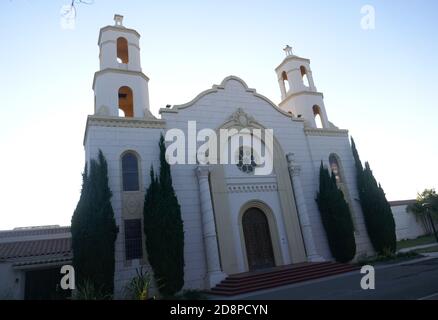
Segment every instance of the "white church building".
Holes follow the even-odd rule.
[[[173,185],[181,208],[185,239],[185,288],[207,289],[213,287],[227,276],[254,270],[306,262],[333,260],[315,199],[319,186],[319,169],[321,161],[332,169],[350,207],[355,229],[357,252],[356,257],[372,254],[373,250],[366,231],[357,193],[355,167],[347,130],[338,128],[330,121],[329,111],[324,104],[323,94],[317,90],[309,59],[296,56],[290,47],[285,48],[286,56],[275,69],[282,101],[277,105],[236,76],[228,76],[219,83],[200,93],[191,102],[160,109],[158,118],[150,112],[148,85],[149,79],[142,69],[140,61],[140,33],[124,26],[122,16],[116,15],[114,25],[103,27],[98,37],[100,68],[94,75],[93,86],[95,98],[93,114],[88,116],[84,138],[86,161],[96,157],[100,148],[107,159],[110,187],[113,193],[112,203],[119,232],[116,242],[115,296],[121,296],[124,286],[136,273],[136,268],[143,266],[148,267],[143,228],[143,207],[145,191],[150,183],[149,171],[151,166],[159,168],[159,137],[171,129],[179,129],[190,137],[188,121],[195,121],[197,132],[204,129],[269,129],[273,130],[272,146],[267,146],[265,157],[272,159],[273,169],[270,174],[256,175],[254,162],[232,164],[175,164],[171,166]],[[229,151],[241,160],[245,155],[262,156],[238,147]],[[263,146],[266,142],[260,137],[260,142]]]

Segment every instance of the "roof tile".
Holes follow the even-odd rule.
[[[0,243],[0,259],[12,259],[19,258],[40,256],[57,254],[66,255],[70,255],[72,251],[71,246],[71,238],[60,238],[56,239],[49,239],[43,240],[25,241],[4,243]]]

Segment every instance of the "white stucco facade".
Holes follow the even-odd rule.
[[[415,200],[408,200],[406,201],[395,201],[391,202],[391,208],[396,226],[396,234],[397,240],[414,239],[418,237],[429,233],[428,229],[427,231],[428,225],[430,230],[430,224],[427,218],[417,218],[414,213],[407,210],[408,204],[415,202]]]
[[[319,184],[319,168],[321,161],[329,167],[329,157],[333,154],[338,160],[343,187],[353,216],[356,232],[357,257],[373,253],[366,231],[356,189],[354,161],[349,141],[348,131],[339,129],[329,121],[322,93],[317,92],[309,60],[295,56],[290,51],[276,70],[282,102],[278,105],[249,87],[241,78],[228,76],[219,84],[201,93],[190,102],[160,110],[160,119],[149,113],[148,78],[141,71],[139,55],[139,35],[136,31],[118,25],[102,28],[99,38],[101,69],[96,73],[93,85],[96,97],[94,113],[88,117],[84,141],[86,161],[96,157],[100,148],[107,159],[110,187],[113,193],[112,203],[119,231],[116,243],[115,297],[122,297],[125,284],[135,275],[135,269],[140,266],[148,267],[146,251],[139,259],[126,260],[124,219],[142,219],[144,194],[150,182],[149,167],[159,168],[159,137],[170,129],[181,129],[188,137],[188,121],[196,121],[197,132],[203,129],[239,128],[243,127],[273,129],[274,145],[271,151],[274,168],[270,175],[257,176],[243,172],[234,164],[201,166],[197,164],[177,164],[171,166],[173,183],[181,208],[185,238],[185,288],[205,289],[214,285],[227,275],[250,270],[242,217],[248,209],[255,208],[262,211],[266,218],[273,254],[273,264],[278,265],[332,259],[315,199]],[[121,156],[131,151],[138,158],[139,186],[138,191],[123,191]],[[117,112],[122,96],[116,92],[123,86],[131,87],[133,95],[133,117],[119,117]],[[127,37],[130,63],[115,63],[115,40],[119,37]],[[287,76],[289,91],[284,87],[283,71]],[[308,87],[302,84],[304,72],[308,79]],[[316,116],[320,116],[322,127],[317,127]]]
[[[18,300],[24,298],[24,279],[25,275],[23,271],[14,269],[12,261],[7,263],[0,263],[0,300]]]

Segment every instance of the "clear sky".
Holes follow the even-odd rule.
[[[121,1],[95,0],[93,5],[78,5],[74,30],[63,29],[60,23],[62,6],[68,4],[69,0],[36,1],[26,0],[0,1],[0,86],[1,90],[0,117],[0,229],[24,226],[55,224],[68,225],[79,196],[84,159],[83,138],[86,116],[93,112],[92,78],[99,66],[97,40],[100,27],[113,23],[114,12],[125,15],[124,24],[139,31],[141,35],[141,55],[143,72],[150,78],[149,86],[151,109],[154,114],[167,104],[183,104],[231,74],[241,77],[248,85],[277,103],[281,98],[274,69],[284,58],[283,46],[290,44],[297,55],[310,58],[315,84],[324,95],[329,120],[339,127],[349,129],[357,144],[362,160],[369,161],[376,177],[381,183],[389,200],[412,198],[424,188],[438,187],[437,159],[438,113],[438,1],[406,1],[351,1],[235,1]],[[374,5],[376,16],[375,30],[361,29],[361,7],[368,4]]]

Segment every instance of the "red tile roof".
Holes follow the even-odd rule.
[[[71,245],[71,238],[60,238],[56,239],[35,240],[31,241],[21,241],[4,243],[0,243],[0,259],[8,259],[27,258],[32,257],[53,255],[64,256],[71,256],[72,252]]]

